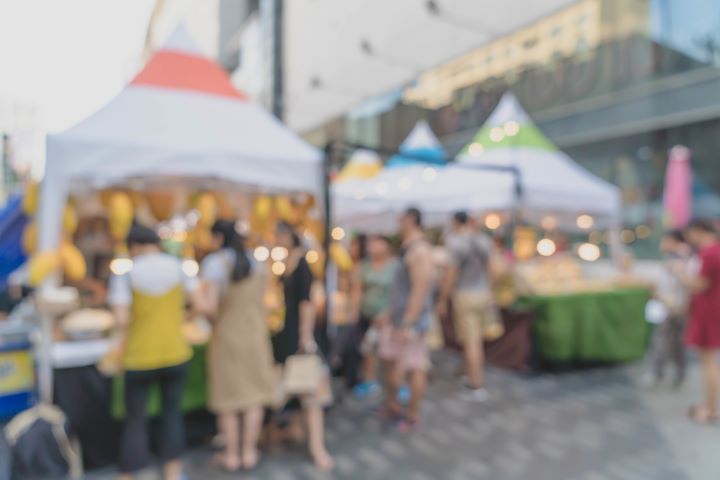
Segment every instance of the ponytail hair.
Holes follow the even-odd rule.
[[[212,225],[211,232],[215,235],[221,235],[223,239],[222,247],[232,249],[235,254],[235,260],[232,271],[231,278],[233,282],[238,282],[243,280],[249,276],[251,272],[251,264],[246,252],[244,241],[243,237],[236,231],[234,222],[229,220],[219,219]]]

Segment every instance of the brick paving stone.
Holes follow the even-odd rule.
[[[529,378],[490,369],[486,378],[491,398],[486,404],[473,404],[459,399],[459,385],[453,373],[459,362],[450,353],[437,356],[434,378],[430,386],[421,430],[414,435],[401,435],[381,424],[372,410],[378,400],[359,401],[348,395],[327,414],[328,447],[336,457],[337,468],[330,476],[315,471],[303,447],[276,449],[267,453],[252,477],[245,475],[237,477],[267,480],[311,480],[329,478],[341,480],[516,480],[719,480],[720,476],[689,476],[674,454],[678,446],[661,429],[664,419],[657,414],[658,409],[648,408],[648,398],[634,386],[632,368],[615,368]],[[233,478],[208,468],[209,448],[190,451],[187,458],[189,480],[211,480]],[[95,472],[87,476],[88,480],[108,480],[114,478],[113,472]],[[713,436],[700,431],[709,440]]]

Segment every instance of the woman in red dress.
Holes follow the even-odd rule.
[[[702,364],[705,387],[705,404],[690,408],[690,418],[699,423],[708,423],[718,420],[718,389],[720,385],[720,368],[717,362],[717,355],[720,350],[720,242],[714,226],[708,221],[696,220],[691,223],[687,231],[687,240],[699,252],[700,268],[698,275],[686,279],[687,285],[694,294],[692,299],[691,316],[686,333],[686,343],[697,351]]]

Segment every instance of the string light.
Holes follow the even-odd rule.
[[[541,256],[548,257],[553,255],[556,251],[556,245],[554,241],[548,238],[544,238],[538,242],[537,247],[537,251]]]
[[[490,139],[495,142],[499,142],[503,140],[505,136],[505,133],[502,127],[494,127],[490,132]]]
[[[267,261],[270,256],[270,252],[268,248],[264,246],[259,246],[255,248],[253,255],[256,260],[260,262],[264,262]]]
[[[399,184],[400,188],[404,190],[409,190],[412,186],[412,181],[409,177],[404,177],[400,179]]]
[[[480,155],[484,152],[484,148],[480,143],[474,142],[469,147],[468,152],[469,150],[470,155],[476,156]]]
[[[198,262],[192,259],[185,259],[182,263],[182,269],[185,274],[189,277],[195,277],[198,275],[200,268]]]
[[[332,229],[331,236],[334,240],[339,241],[343,240],[344,239],[346,235],[345,230],[341,227],[336,227]]]
[[[124,275],[128,273],[132,270],[133,266],[133,261],[128,258],[116,258],[111,261],[110,265],[110,269],[113,274],[120,276]]]
[[[512,137],[518,134],[520,129],[518,122],[514,121],[510,121],[506,122],[503,128],[504,132],[507,136]]]
[[[638,239],[645,239],[649,238],[652,234],[652,228],[647,225],[639,225],[636,229],[636,235]]]
[[[620,237],[622,241],[623,242],[627,244],[634,242],[636,238],[635,235],[634,231],[629,229],[627,229],[622,231]]]
[[[582,214],[584,215],[579,215],[576,220],[576,223],[579,228],[586,230],[591,228],[594,224],[594,220],[592,216],[587,214]]]
[[[591,243],[582,243],[578,248],[578,256],[583,260],[590,262],[596,261],[600,258],[601,254],[600,248],[596,245]]]
[[[427,182],[431,182],[435,180],[437,177],[437,171],[435,168],[431,167],[426,167],[423,171],[422,175],[424,180]]]
[[[318,262],[319,260],[319,253],[315,250],[309,250],[306,254],[306,261],[310,264],[314,264]]]
[[[485,219],[485,225],[488,229],[493,230],[497,229],[502,225],[502,221],[499,215],[492,213],[494,214],[489,214]]]
[[[276,275],[276,276],[280,276],[285,272],[286,268],[285,264],[281,262],[274,262],[271,267],[272,273]]]
[[[271,250],[270,257],[276,262],[280,262],[284,260],[288,257],[289,252],[288,251],[285,247],[275,247]]]

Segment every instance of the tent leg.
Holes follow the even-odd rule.
[[[329,250],[331,237],[332,219],[332,213],[330,181],[331,177],[333,149],[334,146],[332,140],[326,144],[324,150],[323,173],[323,185],[324,217],[325,220],[322,245],[325,253],[324,266],[325,304],[325,316],[326,328],[330,328],[331,297],[329,277],[329,271],[330,261]]]
[[[45,312],[40,315],[40,338],[38,356],[38,388],[40,401],[45,404],[52,404],[53,400],[53,370],[51,354],[53,329],[53,317]]]
[[[621,227],[620,223],[614,222],[609,231],[609,251],[612,261],[617,267],[621,266],[625,253],[625,249],[621,241],[620,235]]]

